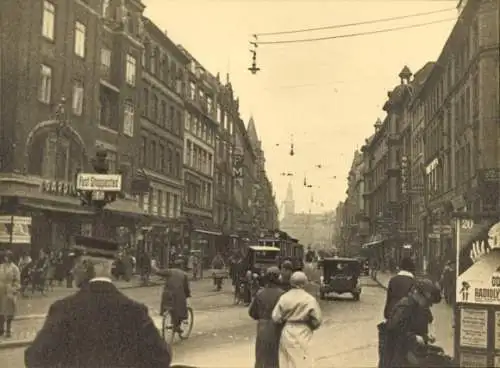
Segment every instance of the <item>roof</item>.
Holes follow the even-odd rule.
[[[257,251],[275,251],[279,252],[281,248],[269,246],[249,246],[249,250],[250,249]]]

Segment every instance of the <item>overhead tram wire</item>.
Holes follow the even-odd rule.
[[[271,45],[284,44],[301,43],[323,41],[328,40],[366,36],[376,34],[385,33],[408,29],[417,28],[429,25],[447,22],[450,21],[454,21],[458,18],[447,18],[423,23],[419,23],[411,25],[406,26],[402,26],[377,30],[339,35],[314,38],[300,39],[291,40],[271,41],[257,41],[256,44],[259,45]]]
[[[399,16],[384,18],[380,18],[372,20],[362,21],[358,22],[341,24],[325,26],[306,28],[293,30],[272,32],[257,33],[253,35],[258,37],[265,36],[280,35],[300,33],[316,31],[334,29],[344,28],[348,27],[364,25],[380,23],[396,20],[404,19],[429,15],[447,12],[452,10],[456,10],[456,8],[446,8],[446,9],[410,14]]]

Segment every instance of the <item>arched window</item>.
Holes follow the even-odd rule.
[[[157,70],[157,62],[159,51],[159,50],[156,46],[154,49],[153,47],[151,51],[150,62],[150,70],[152,74],[156,74]]]
[[[162,79],[165,84],[167,84],[169,83],[169,79],[170,67],[168,54],[164,56],[163,66],[164,72],[163,79]]]
[[[36,135],[28,150],[28,173],[53,180],[72,182],[78,169],[84,168],[84,151],[81,145],[73,138],[71,134],[63,130],[58,133],[54,130],[43,131]]]
[[[149,60],[149,59],[151,55],[151,45],[148,39],[144,43],[144,49],[142,61],[143,63],[143,67],[147,70],[149,70],[149,65],[150,67]]]

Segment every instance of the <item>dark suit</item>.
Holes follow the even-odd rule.
[[[25,352],[25,365],[29,368],[151,368],[155,367],[162,368],[169,367],[171,359],[170,349],[159,333],[148,313],[147,307],[126,297],[111,282],[101,281],[90,282],[90,283],[75,294],[58,301],[52,304],[44,325],[31,345]]]
[[[415,283],[415,279],[409,276],[405,275],[398,274],[390,279],[387,290],[386,304],[384,310],[384,318],[388,319],[392,309],[396,304],[400,300],[404,297],[408,296],[409,292]]]
[[[160,310],[163,311],[168,308],[172,308],[173,318],[179,321],[187,319],[188,315],[187,306],[187,298],[191,296],[191,295],[187,273],[179,269],[170,269],[164,272],[158,272],[167,279],[166,280],[163,291],[162,300]]]

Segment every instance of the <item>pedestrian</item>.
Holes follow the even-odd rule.
[[[183,269],[184,264],[182,260],[174,262],[174,268],[163,270],[155,270],[156,274],[165,278],[165,282],[161,297],[160,314],[163,315],[169,310],[175,332],[182,333],[181,322],[188,318],[187,298],[191,297],[188,275]]]
[[[255,351],[255,368],[279,368],[279,356],[278,354],[279,348],[280,326],[274,323],[272,319],[272,312],[279,299],[284,292],[279,286],[280,271],[278,267],[272,266],[266,272],[267,283],[265,287],[258,291],[249,308],[249,316],[258,322]]]
[[[161,336],[148,313],[147,306],[130,299],[117,289],[111,280],[111,271],[113,259],[119,243],[98,239],[80,236],[75,238],[77,248],[77,261],[74,269],[75,281],[84,286],[76,293],[53,303],[50,307],[45,323],[30,346],[25,350],[25,367],[30,368],[53,368],[74,367],[85,368],[108,367],[141,367],[162,368],[170,366],[171,358],[170,348]],[[89,280],[82,283],[82,279]]]
[[[285,291],[291,290],[290,279],[293,273],[293,265],[291,261],[287,260],[283,261],[283,262],[281,266],[281,275],[280,279],[281,283],[281,288]]]
[[[313,366],[313,360],[310,351],[310,344],[314,331],[320,327],[322,320],[322,316],[320,308],[316,298],[303,289],[308,283],[307,277],[303,272],[299,271],[292,274],[290,281],[292,289],[282,295],[273,310],[272,314],[272,318],[275,323],[283,326],[279,346],[279,368],[308,368]]]
[[[6,335],[5,337],[10,338],[12,333],[11,328],[12,322],[16,313],[17,300],[17,296],[21,286],[20,283],[20,273],[19,269],[14,263],[12,258],[13,256],[11,251],[6,251],[0,254],[0,336]]]
[[[415,278],[414,274],[415,270],[415,266],[411,258],[403,258],[399,266],[400,270],[397,275],[393,276],[389,281],[387,289],[386,300],[383,314],[384,320],[388,319],[391,312],[394,307],[402,298],[406,297],[414,285],[415,283]],[[386,350],[386,325],[385,321],[377,325],[379,342],[378,346],[379,352],[379,368],[383,368],[384,354]]]
[[[433,318],[429,319],[430,307],[437,302],[436,295],[440,294],[440,290],[434,282],[426,279],[416,281],[407,295],[399,300],[391,311],[387,319],[385,330],[386,330],[386,342],[383,357],[383,362],[381,366],[384,368],[394,368],[414,366],[420,366],[418,359],[418,350],[415,346],[424,345],[433,341],[428,332],[429,325]]]

